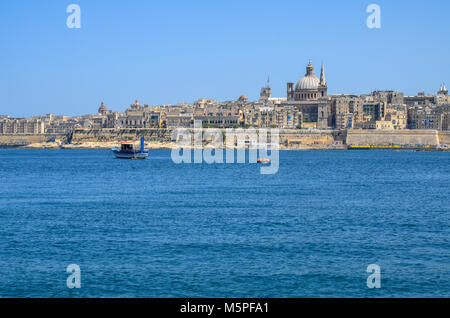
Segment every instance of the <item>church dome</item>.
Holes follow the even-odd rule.
[[[316,90],[319,88],[320,80],[313,74],[309,75],[307,75],[297,82],[295,90]]]
[[[320,82],[319,78],[314,74],[314,68],[310,60],[309,63],[306,68],[306,75],[301,79],[297,82],[295,90],[297,91],[304,90],[316,90],[319,88]]]
[[[102,113],[107,111],[107,109],[105,105],[104,106],[104,102],[102,102],[101,105],[98,110],[98,113]]]
[[[246,101],[249,99],[245,96],[247,95],[241,95],[238,99],[238,101]]]

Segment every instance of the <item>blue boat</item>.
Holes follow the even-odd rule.
[[[112,149],[113,152],[116,157],[116,158],[123,159],[144,159],[148,158],[149,151],[144,149],[144,139],[145,138],[141,137],[140,144],[140,149],[136,142],[121,142],[120,149],[116,147]]]

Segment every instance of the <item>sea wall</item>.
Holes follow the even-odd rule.
[[[422,145],[439,146],[440,143],[439,138],[440,137],[438,131],[434,130],[401,130],[389,131],[367,130],[349,130],[347,133],[346,143],[351,146],[352,145]]]
[[[345,132],[336,130],[298,130],[280,129],[280,143],[292,146],[296,144],[307,145],[307,144],[312,145],[312,144],[321,145],[344,144],[346,133]]]
[[[116,142],[130,140],[136,140],[143,136],[147,142],[171,142],[172,140],[173,131],[169,129],[136,129],[124,128],[122,129],[78,129],[74,130],[72,138],[72,143],[94,142]],[[284,129],[279,129],[279,135],[280,143],[283,144],[295,143],[310,144],[335,144],[336,142],[343,143],[345,136],[342,132],[330,130],[306,130]],[[222,132],[226,139],[226,130],[222,128]],[[194,129],[189,129],[192,133]]]
[[[138,140],[140,137],[144,137],[147,141],[166,142],[170,142],[171,140],[172,131],[167,129],[127,129],[75,129],[72,136],[72,143],[95,142],[105,142],[134,141]]]
[[[439,136],[440,144],[442,145],[446,145],[450,146],[450,131],[441,131],[443,132],[439,132]]]
[[[59,139],[64,142],[66,139],[66,135],[57,135],[39,134],[35,135],[25,134],[20,135],[18,134],[0,134],[0,147],[18,147],[32,144],[37,143],[44,143],[53,138]]]
[[[366,130],[351,130],[347,131],[329,130],[309,130],[279,129],[279,138],[280,144],[292,148],[302,147],[308,145],[322,146],[333,145],[389,145],[428,145],[433,146],[446,145],[450,145],[450,131],[422,130],[404,130],[388,131]],[[101,144],[112,143],[128,140],[137,141],[142,135],[147,142],[154,142],[163,144],[172,142],[172,135],[173,131],[169,129],[75,129],[72,135],[72,144],[95,143]],[[42,134],[40,135],[24,135],[0,134],[0,147],[20,147],[33,144],[46,143],[52,138],[60,139],[64,144],[67,140],[67,135]],[[224,136],[226,139],[226,130],[222,129]]]

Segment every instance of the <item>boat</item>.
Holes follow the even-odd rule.
[[[128,141],[121,142],[120,147],[121,148],[113,148],[112,151],[116,157],[116,158],[123,159],[144,159],[148,158],[149,151],[144,149],[144,138],[142,137],[140,141],[140,148],[136,142]]]
[[[257,161],[257,163],[270,163],[270,159],[266,158],[258,158]]]

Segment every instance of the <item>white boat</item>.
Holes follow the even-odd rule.
[[[140,148],[136,142],[124,141],[126,142],[121,142],[120,147],[121,148],[113,148],[112,151],[116,157],[116,158],[123,159],[144,159],[148,158],[149,151],[144,149],[144,139],[142,136],[140,144]]]

